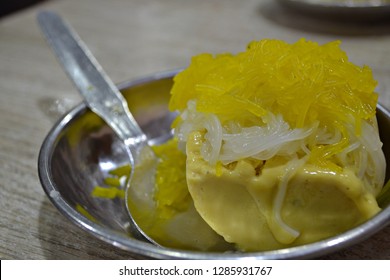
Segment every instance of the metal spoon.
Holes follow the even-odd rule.
[[[141,150],[150,149],[148,145],[147,138],[130,112],[126,101],[115,85],[104,72],[102,68],[85,45],[81,40],[74,30],[63,21],[60,16],[53,12],[44,11],[39,13],[37,19],[42,31],[64,69],[83,97],[89,108],[103,119],[115,132],[125,144],[127,148],[130,160],[130,164],[134,167],[138,163]],[[130,219],[129,231],[135,238],[158,245],[156,241],[151,238],[138,226],[129,210],[128,199],[125,199],[127,211],[129,215]],[[125,197],[128,198],[132,178],[134,174],[134,169],[133,167],[126,187],[126,193]]]

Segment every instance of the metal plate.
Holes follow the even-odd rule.
[[[51,201],[64,216],[87,232],[112,245],[131,252],[148,257],[166,259],[178,258],[185,259],[240,259],[244,258],[267,259],[292,259],[316,257],[327,254],[359,242],[367,238],[387,225],[390,220],[390,206],[388,205],[377,215],[365,223],[347,232],[329,239],[306,245],[286,249],[254,253],[230,252],[204,252],[180,250],[160,247],[132,238],[128,232],[128,219],[123,199],[102,199],[92,197],[90,193],[95,186],[101,183],[110,169],[129,163],[123,144],[106,124],[82,103],[60,119],[54,126],[47,136],[40,150],[38,166],[40,179],[44,190]],[[127,100],[131,111],[143,130],[148,135],[151,144],[164,142],[171,137],[171,130],[170,126],[175,114],[168,110],[168,104],[173,76],[178,72],[174,71],[155,75],[129,83],[124,83],[118,86]],[[387,181],[389,176],[390,158],[390,112],[378,105],[378,122],[384,146],[384,150],[387,161]]]
[[[320,16],[325,16],[331,18],[348,21],[352,20],[355,21],[375,21],[390,20],[390,0],[315,0],[277,0],[283,5],[296,11],[302,12],[309,15]]]

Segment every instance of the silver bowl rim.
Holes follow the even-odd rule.
[[[368,9],[374,9],[376,10],[390,7],[390,3],[387,1],[376,0],[376,1],[369,0],[363,1],[329,1],[307,0],[279,0],[280,2],[285,3],[292,5],[302,5],[316,7],[320,8],[335,9],[357,10]]]
[[[213,260],[244,259],[268,260],[275,259],[307,259],[322,256],[345,248],[360,242],[371,236],[389,224],[390,224],[390,206],[388,206],[368,221],[352,229],[334,237],[313,243],[284,249],[260,252],[224,252],[220,253],[191,251],[161,247],[142,241],[130,238],[125,235],[104,227],[88,219],[78,212],[61,197],[58,188],[51,175],[51,157],[58,137],[65,126],[74,118],[80,116],[88,110],[87,106],[83,102],[71,110],[61,118],[57,122],[51,129],[45,138],[39,152],[38,163],[38,174],[43,188],[48,197],[53,204],[62,214],[79,227],[98,238],[114,246],[127,251],[147,257],[159,259],[215,259]],[[155,74],[131,81],[118,84],[118,89],[123,89],[162,79],[172,78],[181,70],[173,70]],[[377,108],[390,118],[390,112],[382,105],[378,104]]]

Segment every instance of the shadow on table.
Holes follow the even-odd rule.
[[[142,256],[133,254],[115,247],[100,240],[74,225],[58,212],[56,208],[51,204],[49,200],[45,197],[41,205],[39,215],[39,238],[45,259],[73,259],[77,260],[98,259],[111,259],[115,260],[120,259],[146,259]]]
[[[275,24],[292,29],[313,33],[318,33],[345,36],[363,36],[386,35],[390,35],[390,15],[385,19],[381,18],[376,21],[372,19],[359,21],[355,19],[348,20],[347,18],[335,18],[331,16],[321,15],[295,11],[273,1],[266,1],[259,4],[258,12],[262,17]]]

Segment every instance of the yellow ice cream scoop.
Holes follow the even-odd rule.
[[[187,142],[187,183],[196,208],[201,217],[219,234],[229,242],[236,243],[239,249],[247,251],[262,251],[288,247],[317,241],[343,232],[355,226],[375,214],[380,210],[372,193],[365,188],[361,180],[351,171],[345,170],[340,173],[333,172],[306,164],[301,165],[298,160],[295,170],[292,163],[281,159],[270,160],[265,163],[247,159],[240,160],[225,166],[215,167],[207,163],[203,158],[200,151],[204,138],[204,133],[194,132],[190,136]]]

